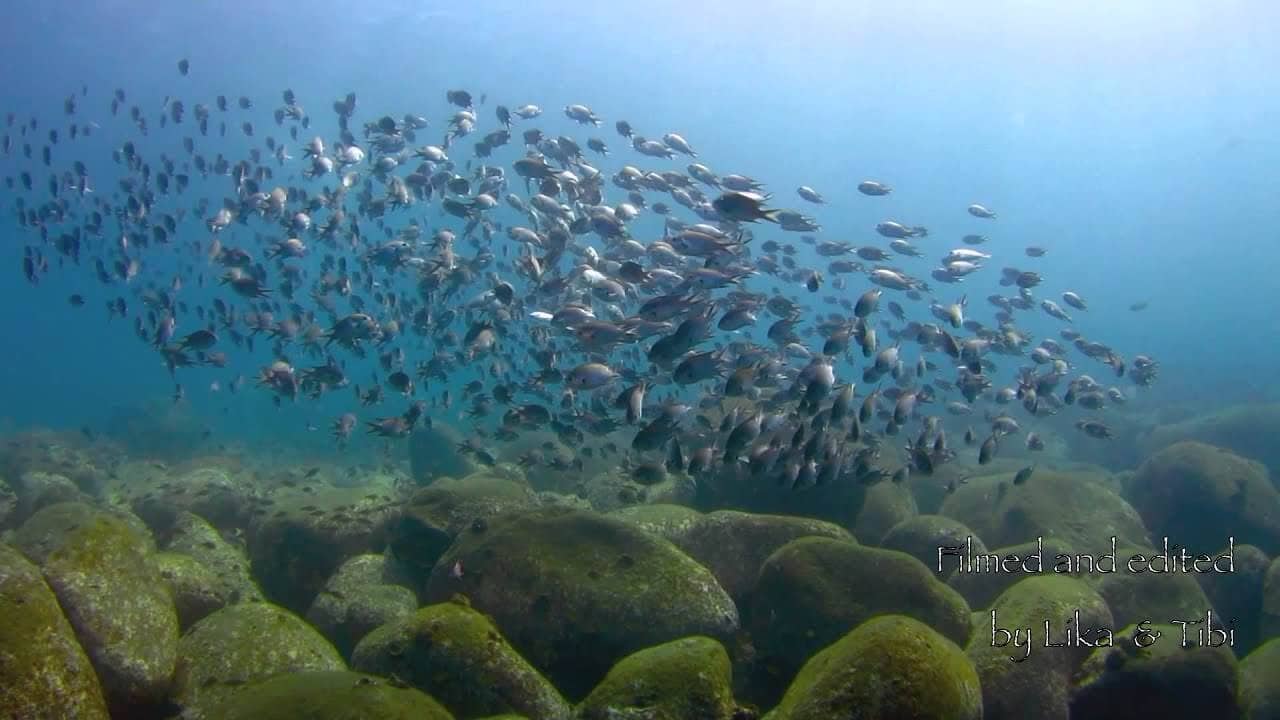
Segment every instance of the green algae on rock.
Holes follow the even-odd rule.
[[[1137,511],[1117,493],[1105,476],[1086,472],[1058,472],[1043,468],[1036,471],[1032,480],[1021,486],[1013,486],[1014,472],[971,479],[948,497],[939,514],[955,519],[969,527],[990,547],[1004,547],[1033,541],[1038,537],[1063,543],[1073,553],[1102,553],[1110,551],[1110,538],[1115,536],[1122,545],[1146,546],[1150,544],[1147,529]]]
[[[454,720],[453,716],[431,697],[415,689],[405,687],[385,679],[363,674],[343,671],[309,671],[281,675],[245,687],[239,694],[224,699],[203,712],[202,720],[380,720]]]
[[[654,720],[682,720],[689,717],[704,720],[731,720],[736,710],[732,692],[732,668],[729,656],[720,642],[708,637],[689,637],[639,651],[620,660],[577,708],[577,720],[606,720],[632,713]]]
[[[703,514],[696,510],[687,506],[658,503],[634,505],[607,512],[607,516],[628,522],[679,545],[684,537],[702,520]]]
[[[446,602],[422,608],[408,617],[391,622],[372,631],[358,644],[352,658],[353,669],[385,677],[394,677],[431,695],[457,716],[467,718],[507,712],[514,712],[545,720],[565,720],[571,716],[571,708],[554,686],[511,647],[488,618],[460,602]]]
[[[789,542],[770,556],[763,564],[753,596],[751,632],[759,651],[792,672],[817,652],[873,616],[884,614],[900,614],[918,619],[959,646],[970,637],[970,609],[961,595],[937,580],[925,565],[906,553],[862,546],[852,542],[819,537],[808,537]]]
[[[1276,558],[1271,563],[1263,581],[1260,626],[1262,637],[1267,638],[1280,636],[1280,558]]]
[[[14,548],[0,543],[0,717],[28,720],[107,720],[108,712],[99,682],[55,596],[44,580],[39,569]]]
[[[983,694],[973,663],[955,643],[913,618],[897,615],[884,615],[870,619],[812,657],[799,672],[777,708],[768,716],[769,720],[982,720],[983,716]]]
[[[852,535],[838,525],[818,519],[722,510],[706,514],[697,519],[683,536],[672,540],[678,547],[712,571],[722,586],[743,611],[756,584],[761,565],[779,548],[794,540],[805,537],[824,537],[837,540],[853,541]]]
[[[1267,641],[1251,652],[1240,662],[1239,695],[1240,703],[1244,710],[1247,720],[1280,720],[1280,636]]]
[[[1238,657],[1244,657],[1261,644],[1266,638],[1261,631],[1262,609],[1266,576],[1271,560],[1261,549],[1250,545],[1235,545],[1233,557],[1234,570],[1229,573],[1206,573],[1195,575],[1212,606],[1224,617],[1234,619],[1236,629],[1233,649]]]
[[[917,515],[895,524],[875,543],[880,547],[907,553],[919,560],[941,580],[945,581],[954,575],[959,563],[959,556],[940,557],[939,548],[950,547],[965,547],[967,541],[975,553],[987,553],[986,546],[972,530],[959,521],[938,515]]]
[[[1171,542],[1189,548],[1193,554],[1207,554],[1225,546],[1229,534],[1239,544],[1253,544],[1272,556],[1280,552],[1280,493],[1272,483],[1264,466],[1256,461],[1248,460],[1222,448],[1195,441],[1183,441],[1170,446],[1147,459],[1139,468],[1128,487],[1127,495],[1155,536],[1169,536]]]
[[[1022,572],[1011,573],[1001,572],[966,572],[954,573],[948,580],[948,584],[959,592],[967,601],[971,608],[989,608],[994,600],[1019,581],[1030,576]],[[1013,555],[1019,558],[1025,558],[1037,552],[1041,546],[1046,560],[1061,554],[1071,554],[1073,551],[1060,541],[1046,538],[1040,546],[1035,541],[989,550],[988,554],[997,555],[1003,558]],[[1052,575],[1059,574],[1082,577],[1084,574],[1055,572],[1053,564],[1046,562],[1040,574]]]
[[[1159,426],[1149,432],[1139,443],[1144,456],[1152,456],[1167,447],[1183,441],[1193,440],[1225,448],[1243,457],[1258,461],[1269,469],[1273,481],[1280,480],[1280,445],[1275,441],[1280,434],[1280,403],[1242,405],[1226,408],[1217,412]]]
[[[474,607],[490,616],[513,646],[571,699],[582,698],[617,660],[632,652],[678,638],[701,634],[727,640],[738,628],[737,608],[709,571],[668,542],[620,520],[584,511],[552,508],[501,516],[461,534],[435,567],[427,584],[426,600],[437,603],[460,593],[466,595]]]
[[[1125,639],[1119,647],[1096,649],[1079,670],[1080,679],[1071,694],[1070,707],[1071,717],[1093,720],[1126,720],[1133,717],[1135,708],[1141,708],[1142,715],[1169,720],[1197,720],[1204,718],[1231,720],[1242,717],[1237,701],[1237,660],[1229,647],[1181,647],[1181,627],[1164,624],[1148,624],[1142,628],[1161,633],[1162,637],[1147,648],[1136,649],[1130,639],[1137,628],[1131,625],[1116,633],[1116,637]]]
[[[46,507],[31,517],[14,535],[15,544],[32,559],[41,562],[43,573],[96,671],[109,705],[114,709],[134,708],[164,702],[175,667],[179,629],[175,605],[154,564],[154,545],[149,535],[121,516],[78,503],[62,503]]]
[[[284,609],[267,603],[241,603],[218,610],[194,625],[181,639],[172,697],[183,706],[202,709],[211,708],[244,691],[249,684],[287,673],[324,670],[346,670],[345,664],[331,644],[301,619]]]
[[[255,503],[262,494],[251,473],[220,467],[199,467],[179,473],[150,463],[134,462],[123,465],[117,472],[118,486],[113,495],[128,505],[158,534],[165,534],[182,512],[194,513],[220,529],[242,528],[248,524]]]
[[[403,505],[401,514],[389,528],[389,543],[392,551],[400,561],[416,569],[425,577],[456,536],[476,523],[484,523],[500,513],[534,509],[539,503],[535,494],[525,483],[486,474],[474,474],[461,479],[442,478],[415,492]]]
[[[174,602],[178,618],[180,631],[184,631],[196,622],[230,603],[230,599],[224,592],[214,573],[194,558],[180,553],[160,552],[155,557],[155,563],[160,575],[166,583]]]
[[[284,487],[273,492],[274,509],[270,514],[256,518],[250,525],[248,549],[254,573],[268,598],[298,613],[305,613],[320,590],[343,561],[354,555],[381,552],[386,545],[386,528],[399,513],[397,505],[361,488],[320,486],[307,493],[303,488]]]
[[[1154,619],[1161,623],[1173,618],[1202,618],[1207,610],[1213,609],[1195,575],[1183,573],[1128,572],[1123,564],[1137,553],[1150,558],[1156,551],[1149,549],[1120,547],[1117,551],[1117,572],[1086,574],[1081,577],[1100,593],[1107,603],[1117,627]]]
[[[890,483],[876,483],[867,490],[866,496],[854,523],[851,527],[853,534],[861,544],[876,545],[889,529],[901,522],[920,514],[916,502],[910,490],[902,484]]]
[[[307,614],[307,620],[331,641],[344,658],[349,658],[356,644],[374,628],[412,615],[418,606],[416,593],[411,588],[412,582],[395,560],[382,555],[365,554],[353,557],[347,560],[327,583],[315,600]]]
[[[1065,625],[1078,610],[1082,628],[1114,628],[1111,613],[1104,599],[1083,580],[1064,575],[1048,574],[1028,577],[1017,582],[996,599],[992,606],[999,628],[1032,628],[1035,645],[1023,661],[1013,662],[1011,658],[1024,658],[1024,649],[995,644],[990,612],[985,615],[983,625],[977,627],[966,649],[981,679],[985,720],[1019,720],[1030,717],[1040,720],[1068,720],[1072,677],[1091,652],[1087,647],[1044,647],[1043,626],[1047,620],[1055,627],[1053,641],[1061,642]]]
[[[249,561],[242,548],[230,542],[205,519],[186,511],[178,513],[169,529],[164,549],[169,552],[184,554],[195,559],[212,572],[217,581],[216,593],[227,598],[228,603],[263,601],[263,595],[252,575]]]

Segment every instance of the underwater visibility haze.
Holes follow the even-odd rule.
[[[77,3],[58,0],[11,11],[2,38],[0,316],[0,717],[547,719],[1026,718],[1280,718],[1280,342],[1275,301],[1280,170],[1280,9],[1264,2],[600,3]],[[1055,571],[1054,555],[1160,555],[1169,546],[1221,560],[1226,572]],[[977,571],[939,548],[1047,559],[1042,572]],[[1005,646],[1000,631],[1045,625],[1094,644]],[[1232,639],[1179,648],[1179,626],[1206,615]],[[1150,647],[1132,641],[1152,625],[1166,632]]]

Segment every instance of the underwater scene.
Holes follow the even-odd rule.
[[[943,720],[1280,719],[1280,283],[1280,6],[1262,1],[686,2],[192,2],[51,0],[10,8],[0,31],[0,278],[0,718],[115,720]]]

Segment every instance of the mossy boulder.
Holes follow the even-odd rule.
[[[0,476],[0,532],[20,523],[17,517],[17,511],[19,503],[19,498],[4,477]]]
[[[1079,672],[1081,677],[1071,694],[1070,717],[1094,720],[1126,720],[1133,717],[1135,708],[1141,708],[1142,715],[1167,720],[1198,720],[1205,718],[1232,720],[1243,717],[1237,699],[1237,660],[1229,647],[1198,647],[1193,635],[1190,648],[1181,646],[1181,626],[1150,624],[1143,627],[1161,633],[1162,637],[1148,647],[1139,649],[1133,645],[1134,625],[1117,632],[1118,647],[1099,648],[1092,653]]]
[[[61,474],[36,470],[31,470],[17,476],[13,483],[13,491],[16,498],[16,504],[11,513],[13,526],[19,525],[38,511],[53,504],[73,502],[91,504],[95,501],[69,478]]]
[[[355,555],[382,552],[386,544],[387,527],[399,516],[397,504],[363,488],[304,485],[277,489],[271,496],[273,510],[267,515],[258,517],[250,524],[248,548],[254,574],[268,598],[296,612],[305,613],[322,587],[333,573],[346,559]]]
[[[660,504],[650,504],[634,505],[607,512],[608,516],[630,523],[679,545],[683,539],[703,519],[703,513],[684,505]]]
[[[382,555],[365,554],[350,558],[342,565],[317,596],[307,614],[308,621],[328,638],[344,657],[350,657],[352,651],[361,638],[377,627],[408,617],[418,608],[417,596],[412,587],[413,582],[395,560]]]
[[[756,647],[767,663],[777,666],[777,675],[787,678],[814,654],[870,618],[882,614],[898,614],[916,618],[956,644],[963,644],[970,635],[970,609],[960,595],[937,580],[925,565],[906,553],[862,546],[854,542],[821,537],[807,537],[785,544],[763,563],[753,595],[751,630]]]
[[[42,473],[66,479],[87,496],[98,497],[110,473],[109,468],[119,461],[116,452],[105,447],[89,447],[76,435],[55,431],[37,430],[10,435],[0,442],[0,474],[16,485],[21,477],[27,473]]]
[[[173,599],[178,617],[180,631],[184,631],[197,621],[230,603],[214,573],[194,558],[180,553],[161,552],[155,556],[155,564]]]
[[[1138,512],[1123,499],[1104,475],[1088,472],[1059,472],[1041,468],[1023,485],[1013,486],[1014,472],[975,478],[957,488],[943,504],[940,514],[957,520],[973,530],[990,547],[1005,547],[1033,541],[1040,537],[1062,543],[1073,553],[1102,553],[1110,551],[1110,538],[1115,536],[1122,545],[1146,546],[1150,544],[1147,531]]]
[[[488,618],[461,602],[447,602],[422,608],[415,613],[377,628],[359,643],[352,658],[353,669],[385,677],[395,677],[437,699],[456,716],[468,718],[510,712],[548,720],[566,720],[571,714],[570,706],[551,683],[511,647]]]
[[[1192,440],[1225,448],[1243,457],[1258,461],[1268,468],[1273,479],[1280,477],[1280,446],[1276,442],[1276,437],[1280,436],[1280,403],[1242,405],[1228,408],[1210,414],[1183,419],[1178,422],[1160,425],[1141,438],[1140,446],[1145,456],[1152,456],[1165,448],[1180,442]]]
[[[216,582],[213,591],[220,597],[226,597],[226,604],[263,601],[263,595],[252,575],[249,561],[242,544],[233,543],[204,519],[186,511],[177,514],[166,535],[167,539],[164,549],[168,552],[182,554],[193,558],[211,572]]]
[[[1280,636],[1280,558],[1276,558],[1270,565],[1263,582],[1262,603],[1260,623],[1260,630],[1263,637],[1267,638]]]
[[[732,666],[728,654],[719,641],[705,637],[693,637],[677,640],[631,654],[617,663],[577,708],[577,720],[606,720],[636,714],[652,720],[683,720],[690,717],[705,720],[731,720],[736,710],[732,692]]]
[[[742,609],[748,607],[749,595],[756,584],[761,565],[779,548],[794,540],[805,537],[821,537],[852,542],[853,538],[846,530],[832,523],[817,519],[721,510],[699,517],[681,536],[672,538],[674,543],[693,558],[711,570],[721,585]]]
[[[249,684],[287,673],[322,670],[346,670],[344,662],[330,643],[300,618],[284,609],[267,603],[241,603],[218,610],[194,625],[181,639],[173,696],[184,707],[201,709],[211,708],[244,691]]]
[[[1148,549],[1120,547],[1117,551],[1117,572],[1088,574],[1082,576],[1107,602],[1116,626],[1124,626],[1146,621],[1164,622],[1172,618],[1201,618],[1212,606],[1194,575],[1181,573],[1128,572],[1127,560],[1138,553],[1149,559],[1156,551]]]
[[[415,482],[420,485],[429,485],[443,477],[456,478],[464,477],[475,471],[477,465],[457,451],[458,445],[463,439],[458,433],[442,426],[418,428],[409,438],[409,454],[411,474]]]
[[[457,535],[475,524],[483,524],[501,513],[533,509],[539,504],[535,493],[524,483],[485,474],[474,474],[461,479],[447,478],[438,479],[429,486],[418,490],[405,502],[401,513],[389,530],[390,547],[398,559],[407,566],[414,569],[424,578]]]
[[[617,660],[637,650],[689,635],[706,635],[727,640],[738,628],[737,608],[709,571],[668,542],[624,522],[590,512],[555,508],[501,516],[461,534],[433,570],[425,592],[428,602],[441,602],[459,593],[466,595],[477,609],[493,617],[502,633],[520,653],[546,674],[570,698],[582,698]]]
[[[14,548],[0,543],[0,717],[39,720],[108,720],[108,711],[98,680],[55,596],[44,580],[39,569]]]
[[[43,573],[94,667],[112,711],[155,705],[165,699],[175,667],[179,629],[175,605],[154,563],[154,544],[149,536],[121,516],[78,503],[64,503],[47,506],[28,519],[14,536],[15,545],[33,560],[42,564]]]
[[[945,581],[952,577],[959,565],[960,557],[950,555],[940,558],[940,548],[971,547],[974,553],[986,553],[986,547],[981,538],[969,528],[959,521],[938,515],[916,515],[894,525],[876,542],[881,548],[904,552],[918,559],[941,580]]]
[[[1271,560],[1261,549],[1250,545],[1236,545],[1233,552],[1234,570],[1229,573],[1198,573],[1196,577],[1213,607],[1225,617],[1234,619],[1236,628],[1234,651],[1240,657],[1247,655],[1267,638],[1261,632],[1262,609],[1265,579]]]
[[[772,720],[981,720],[983,716],[983,694],[973,663],[955,643],[915,619],[897,614],[871,618],[806,662],[777,707],[768,717]]]
[[[1022,560],[1043,550],[1043,561],[1040,573],[1010,572],[992,572],[980,566],[962,572],[956,571],[948,580],[948,584],[962,595],[972,608],[988,609],[995,599],[1019,581],[1038,574],[1050,575],[1063,574],[1085,576],[1081,574],[1055,572],[1053,559],[1060,554],[1072,554],[1071,550],[1062,542],[1046,538],[1039,544],[1034,541],[986,551],[988,555],[996,555],[1003,559],[1013,555]]]
[[[1033,644],[1030,654],[1024,657],[1024,649],[995,643],[990,612],[984,615],[982,625],[976,628],[966,650],[981,679],[985,720],[1019,720],[1030,717],[1040,720],[1068,720],[1072,677],[1091,653],[1088,647],[1045,647],[1044,624],[1050,621],[1054,643],[1063,641],[1067,621],[1073,621],[1076,610],[1080,612],[1080,628],[1114,628],[1111,613],[1104,599],[1083,580],[1064,575],[1048,574],[1028,577],[1017,582],[994,601],[993,608],[999,628],[1030,630]],[[1096,642],[1100,637],[1095,632],[1085,638]]]
[[[1264,466],[1256,461],[1248,460],[1222,448],[1187,440],[1169,446],[1148,459],[1141,465],[1128,487],[1128,496],[1156,537],[1164,536],[1198,554],[1208,554],[1226,545],[1227,535],[1233,536],[1237,544],[1253,544],[1272,556],[1280,553],[1280,493],[1272,483]]]
[[[1280,636],[1267,641],[1247,655],[1240,663],[1239,694],[1240,702],[1246,713],[1245,717],[1249,720],[1280,720]]]
[[[203,714],[204,720],[324,720],[453,720],[453,716],[431,697],[417,690],[389,680],[359,673],[340,671],[312,671],[285,674],[245,687],[243,691],[208,708]]]
[[[876,545],[889,529],[898,524],[919,514],[918,508],[910,489],[901,484],[888,482],[882,482],[874,485],[867,490],[866,496],[852,527],[853,535],[863,544]]]
[[[256,503],[263,493],[251,473],[215,466],[180,471],[157,463],[133,462],[122,465],[117,474],[119,484],[113,495],[120,501],[128,505],[158,534],[164,534],[183,511],[194,513],[221,530],[245,527],[249,523]]]

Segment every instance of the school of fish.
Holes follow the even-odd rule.
[[[484,465],[506,460],[568,473],[583,468],[582,458],[618,457],[634,482],[651,486],[678,472],[698,481],[717,475],[794,490],[847,483],[903,482],[965,454],[986,465],[1009,443],[1045,450],[1036,424],[1058,415],[1090,439],[1112,438],[1106,412],[1158,378],[1158,362],[1144,355],[1128,355],[1077,330],[1073,316],[1091,311],[1084,298],[1033,269],[1049,249],[1030,245],[1015,266],[995,267],[979,231],[947,244],[921,226],[886,217],[855,242],[824,236],[816,216],[776,205],[763,180],[718,171],[677,131],[645,136],[621,119],[607,138],[600,113],[584,103],[562,108],[583,137],[543,134],[537,104],[495,105],[462,89],[447,90],[441,115],[359,113],[355,92],[333,101],[318,135],[295,93],[285,89],[263,133],[264,113],[250,97],[167,98],[158,113],[131,104],[123,88],[101,98],[86,87],[67,97],[57,122],[8,114],[2,149],[13,210],[26,240],[21,272],[33,286],[58,269],[84,283],[69,303],[101,312],[157,353],[183,399],[194,367],[221,369],[229,378],[208,388],[234,393],[250,382],[281,405],[339,395],[348,409],[331,422],[336,441],[348,444],[358,428],[389,443],[403,440],[459,402],[468,417],[460,450]],[[78,138],[110,133],[111,166],[74,158]],[[898,190],[884,180],[868,179],[837,191],[871,204]],[[1061,325],[1058,336],[1037,339],[1019,326],[1019,315],[1045,314]],[[998,228],[998,212],[976,203],[942,211],[967,214],[975,228]],[[558,438],[506,458],[500,447],[538,430]],[[803,185],[794,194],[817,214],[827,202],[822,192]],[[986,314],[969,305],[970,289],[989,285]],[[659,216],[661,233],[635,232],[645,216]]]

